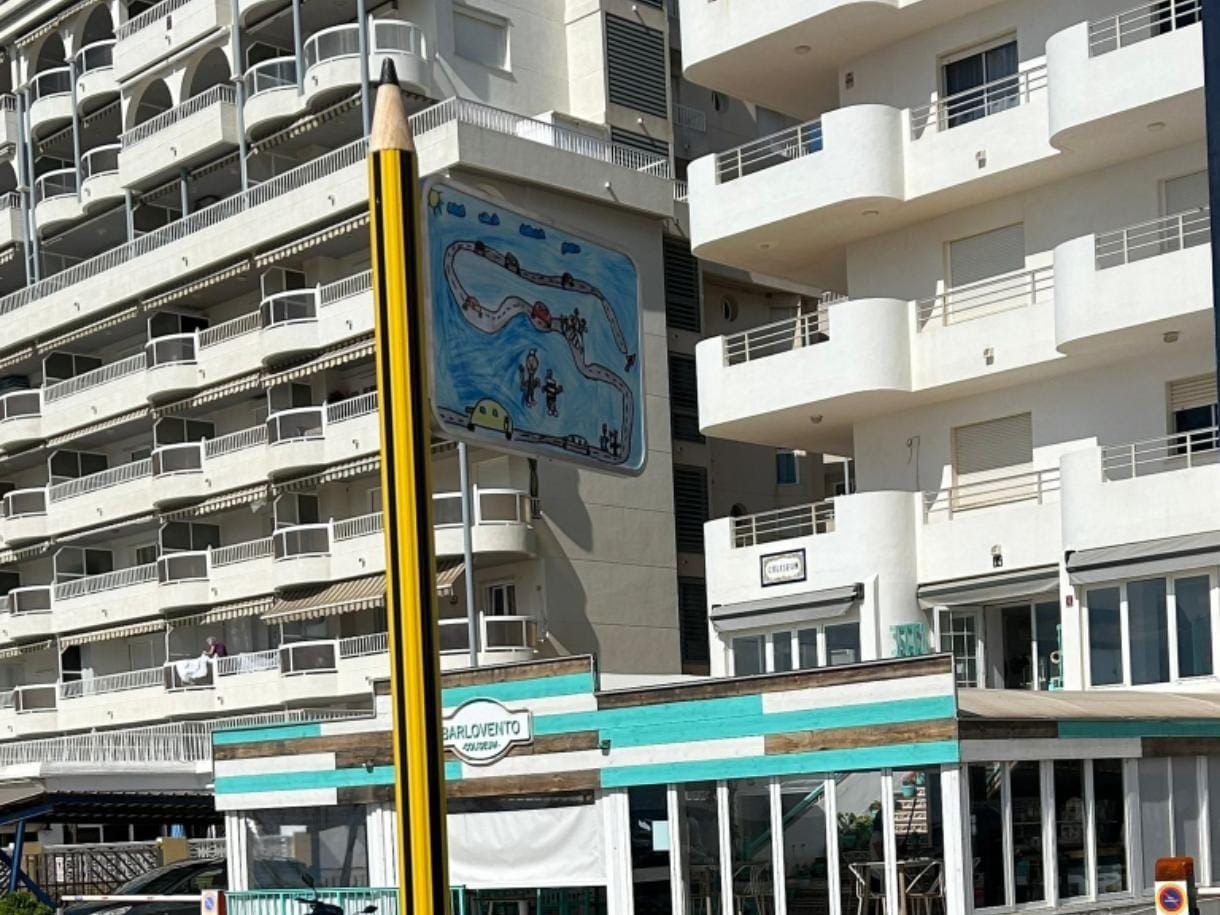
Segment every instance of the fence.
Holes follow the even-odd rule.
[[[343,400],[327,404],[325,412],[327,424],[332,424],[376,412],[378,403],[377,392],[373,391]]]
[[[1103,480],[1119,480],[1220,462],[1220,427],[1215,426],[1122,445],[1105,446],[1100,450]]]
[[[322,307],[372,289],[372,276],[371,271],[366,271],[322,286],[319,292],[319,302]]]
[[[1045,89],[1047,85],[1047,68],[1044,64],[938,99],[930,104],[910,109],[911,140],[916,140],[929,133],[946,130],[1026,104],[1034,93]]]
[[[299,890],[276,890],[272,891],[234,891],[226,894],[227,915],[302,915],[308,911],[297,899],[306,894]],[[378,915],[396,915],[398,909],[397,888],[343,888],[339,889],[323,889],[318,892],[322,901],[340,907],[345,915],[360,915],[369,905],[376,906]],[[459,911],[455,905],[455,915]]]
[[[1098,234],[1095,238],[1095,263],[1098,271],[1204,244],[1210,243],[1210,209],[1205,207],[1163,217],[1117,230]]]
[[[206,458],[213,458],[234,452],[264,445],[267,441],[267,426],[263,424],[229,433],[204,442],[204,454]]]
[[[716,155],[716,173],[718,182],[723,183],[770,168],[776,165],[821,151],[823,147],[822,125],[819,119],[750,142]]]
[[[244,562],[252,561],[271,556],[273,552],[271,536],[255,540],[216,548],[211,551],[211,564],[213,568]]]
[[[380,533],[383,528],[383,516],[380,511],[333,523],[333,540],[340,541]]]
[[[1054,267],[1047,266],[986,279],[978,282],[950,288],[932,297],[918,301],[916,305],[917,326],[921,330],[934,320],[947,324],[970,320],[1050,300],[1054,292]]]
[[[739,548],[834,531],[835,513],[835,504],[832,499],[814,503],[744,516],[732,519],[732,547]]]
[[[153,687],[162,685],[164,676],[162,667],[156,667],[64,682],[60,684],[60,697],[66,700]]]
[[[199,345],[201,349],[219,344],[242,335],[260,330],[262,326],[261,314],[256,311],[207,328],[199,331]]]
[[[152,459],[143,459],[82,477],[55,484],[50,487],[50,501],[53,503],[146,477],[152,474]]]
[[[339,655],[341,659],[383,654],[388,651],[388,633],[375,633],[341,639],[339,643]]]
[[[221,84],[209,88],[179,105],[164,111],[136,125],[120,135],[120,144],[123,149],[128,149],[164,129],[215,105],[225,104],[234,105],[236,101],[235,89],[230,85]]]
[[[30,878],[40,885],[48,894],[57,899],[64,896],[109,893],[138,876],[162,864],[160,851],[155,842],[134,842],[76,846],[43,846],[37,853],[24,855],[23,867]]]
[[[730,366],[824,342],[829,341],[829,305],[819,304],[815,311],[798,315],[725,337],[724,342],[724,364]]]
[[[146,368],[146,354],[141,352],[128,357],[45,387],[43,395],[46,402],[53,402],[90,388],[142,371]]]
[[[1057,467],[1001,476],[991,479],[955,485],[941,490],[925,492],[923,496],[925,522],[932,520],[933,516],[943,513],[947,518],[952,518],[954,514],[974,510],[1031,501],[1041,504],[1059,493],[1060,474]]]
[[[131,586],[143,583],[157,581],[157,563],[148,563],[106,573],[57,583],[55,587],[54,597],[57,602],[87,595]]]
[[[1096,57],[1199,22],[1202,11],[1202,0],[1156,0],[1118,14],[1089,22],[1088,31],[1090,57]]]

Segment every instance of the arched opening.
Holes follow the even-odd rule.
[[[106,5],[102,4],[95,7],[86,21],[80,39],[79,46],[84,47],[97,42],[114,38],[114,29],[110,14]]]
[[[229,82],[231,75],[231,70],[228,60],[223,51],[218,48],[214,48],[206,54],[196,67],[190,79],[188,91],[186,97],[192,98],[215,86]]]
[[[172,98],[168,87],[163,80],[155,80],[147,86],[136,102],[132,107],[130,118],[129,129],[151,119],[172,107]]]
[[[63,42],[58,34],[52,33],[43,43],[39,50],[35,65],[35,73],[40,73],[46,70],[64,66],[66,62],[66,54]]]

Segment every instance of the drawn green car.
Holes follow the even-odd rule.
[[[490,398],[483,398],[476,402],[474,406],[467,408],[467,429],[472,431],[476,428],[483,428],[503,433],[507,439],[512,439],[513,425],[511,417],[501,404]]]

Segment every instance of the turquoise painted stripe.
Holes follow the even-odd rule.
[[[445,763],[444,774],[446,781],[457,781],[461,780],[462,774],[462,767],[460,762],[456,761],[448,761]]]
[[[305,724],[281,725],[257,728],[247,728],[212,732],[213,745],[232,745],[277,740],[295,739],[321,736],[321,726],[318,722]]]
[[[685,760],[669,763],[603,768],[601,779],[604,788],[737,778],[745,778],[875,769],[884,767],[905,768],[927,765],[955,763],[960,761],[957,741],[928,742],[844,750],[732,758],[719,760]]]
[[[267,773],[215,777],[214,782],[215,794],[233,794],[278,791],[299,791],[322,788],[334,788],[394,784],[394,770],[392,766],[376,766],[370,770],[363,767],[339,769]]]
[[[1220,736],[1220,720],[1198,719],[1182,719],[1178,720],[1117,720],[1103,721],[1085,720],[1060,722],[1058,728],[1060,738],[1127,738],[1150,737],[1199,737]]]
[[[445,689],[442,693],[443,707],[450,708],[475,698],[491,698],[502,702],[555,697],[594,692],[595,685],[593,673],[584,673],[511,681]]]
[[[534,719],[535,733],[540,735],[615,728],[633,728],[677,724],[695,719],[710,720],[734,718],[756,720],[764,714],[761,695],[747,696],[718,698],[614,709],[540,716]]]

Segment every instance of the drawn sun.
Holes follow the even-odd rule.
[[[435,187],[429,190],[427,201],[429,208],[434,212],[440,212],[443,203],[441,191]]]

